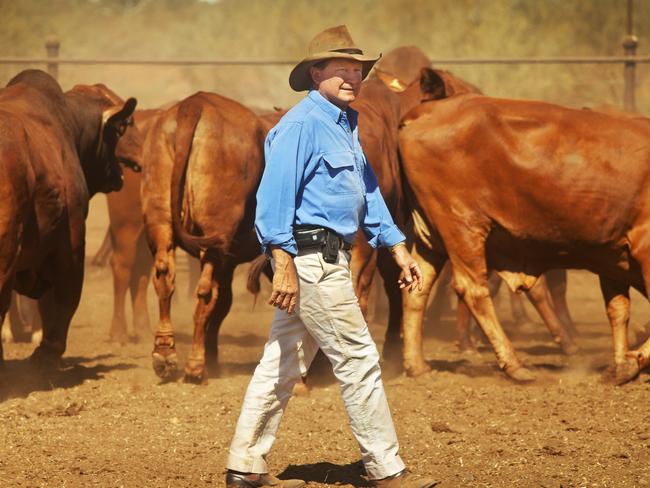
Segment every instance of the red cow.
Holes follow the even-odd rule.
[[[64,94],[52,76],[38,70],[25,70],[15,77],[0,92],[0,233],[0,322],[1,324],[9,307],[12,289],[33,298],[38,298],[43,324],[43,339],[32,356],[36,361],[49,363],[58,359],[64,353],[70,321],[79,303],[84,274],[85,223],[89,198],[96,193],[116,191],[122,187],[122,171],[119,162],[139,170],[134,154],[115,151],[120,136],[139,138],[136,128],[128,128],[137,101],[129,99],[125,104],[103,85],[77,86]]]
[[[145,141],[145,159],[142,198],[146,234],[154,259],[154,283],[160,304],[160,321],[156,332],[153,355],[154,370],[163,380],[173,377],[178,367],[173,329],[170,318],[171,297],[174,290],[175,270],[174,248],[179,245],[201,260],[201,274],[197,287],[197,304],[194,316],[195,325],[191,351],[185,367],[185,380],[199,382],[206,380],[206,360],[216,363],[218,330],[232,303],[232,275],[237,264],[248,261],[259,255],[259,247],[253,230],[254,194],[262,174],[264,129],[259,119],[252,111],[233,101],[212,93],[200,92],[171,107],[157,118]]]
[[[400,132],[400,148],[405,176],[413,195],[414,212],[419,214],[415,252],[426,276],[424,290],[407,297],[404,313],[404,352],[406,368],[420,368],[423,363],[421,339],[422,311],[432,284],[447,258],[451,261],[455,288],[471,311],[494,348],[499,366],[514,380],[529,381],[535,376],[523,366],[498,322],[487,286],[488,269],[498,270],[512,289],[531,289],[541,274],[551,268],[586,268],[599,275],[614,338],[615,382],[622,383],[631,379],[650,363],[650,338],[635,351],[629,351],[626,332],[629,318],[629,286],[646,295],[650,279],[650,194],[650,121],[618,117],[538,102],[503,100],[474,95],[463,95],[423,103],[408,115]],[[444,97],[443,81],[427,70],[423,90]]]

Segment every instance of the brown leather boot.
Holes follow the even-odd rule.
[[[399,473],[390,477],[378,480],[372,480],[374,486],[385,488],[430,488],[440,483],[431,478],[426,477],[414,474],[405,469]]]
[[[226,474],[226,487],[230,488],[300,488],[306,485],[303,480],[281,480],[269,474],[256,474],[252,473],[248,474],[234,472],[229,470]]]

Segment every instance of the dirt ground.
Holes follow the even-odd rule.
[[[109,268],[88,268],[81,304],[73,320],[62,370],[41,376],[30,370],[26,360],[34,345],[5,343],[6,372],[0,378],[0,487],[187,487],[222,486],[227,452],[247,382],[261,354],[273,310],[263,303],[268,286],[253,309],[253,298],[245,293],[242,266],[235,282],[235,304],[221,331],[220,370],[211,372],[208,384],[200,386],[176,382],[161,384],[151,369],[151,342],[121,346],[107,341],[112,305],[112,280]],[[384,378],[401,445],[401,455],[412,470],[435,477],[442,487],[650,487],[650,374],[620,388],[601,383],[600,375],[610,361],[611,338],[595,278],[585,272],[569,273],[569,303],[580,333],[581,352],[571,358],[563,355],[540,323],[519,331],[508,323],[510,315],[507,299],[498,301],[498,310],[522,358],[540,377],[532,386],[514,385],[497,369],[492,352],[484,346],[478,356],[459,356],[453,343],[452,317],[428,321],[425,351],[434,371],[416,379],[385,371]],[[272,469],[283,477],[298,477],[310,481],[310,486],[367,485],[359,460],[359,452],[350,430],[337,386],[330,373],[316,376],[311,395],[292,398],[269,461]],[[173,312],[181,361],[190,349],[192,303],[186,297],[186,277],[181,270]],[[98,248],[106,225],[104,198],[96,197],[89,219],[88,255]],[[633,323],[644,323],[649,317],[650,308],[642,297],[634,295]],[[381,348],[383,325],[373,320],[370,328]],[[151,288],[149,308],[153,324],[158,319],[154,293]]]

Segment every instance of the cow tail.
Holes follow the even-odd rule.
[[[195,132],[202,115],[202,105],[198,102],[189,100],[181,104],[178,112],[174,161],[173,165],[171,185],[171,212],[174,237],[177,243],[190,254],[196,257],[200,257],[200,251],[210,248],[221,248],[224,244],[224,239],[220,236],[198,236],[190,234],[184,227],[181,215],[188,167]]]
[[[260,291],[261,287],[260,282],[260,277],[265,271],[266,266],[269,264],[268,258],[265,254],[261,254],[251,262],[247,279],[247,283],[246,287],[248,291],[252,294],[257,295]]]

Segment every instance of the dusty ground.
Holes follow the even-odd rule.
[[[221,486],[228,448],[247,381],[261,353],[271,316],[271,309],[260,302],[253,311],[253,300],[243,292],[242,272],[236,282],[237,300],[222,330],[220,368],[204,387],[180,383],[160,384],[150,367],[151,342],[121,346],[106,342],[113,299],[110,270],[89,268],[81,304],[73,321],[62,371],[36,377],[24,360],[32,351],[33,345],[5,344],[6,372],[0,379],[0,485],[4,487],[52,486],[151,487]],[[540,324],[526,333],[508,328],[521,357],[538,372],[540,379],[530,387],[511,384],[496,368],[492,352],[484,348],[478,357],[459,357],[451,340],[451,318],[429,325],[425,349],[434,372],[416,379],[385,373],[387,390],[402,447],[401,454],[412,470],[440,479],[440,486],[649,487],[650,479],[650,374],[622,388],[601,384],[600,374],[609,362],[611,342],[596,281],[585,273],[570,273],[569,288],[570,305],[580,331],[582,352],[571,359],[563,356]],[[366,484],[358,463],[359,452],[349,428],[336,384],[328,374],[320,375],[310,396],[292,398],[269,463],[276,472],[309,480],[312,486]],[[191,322],[191,305],[185,299],[185,277],[181,274],[174,314],[181,357],[188,353]],[[89,253],[99,245],[105,223],[102,199],[95,203],[90,219]],[[634,300],[633,321],[644,322],[650,309],[637,294]],[[383,327],[375,322],[370,326],[380,346]],[[504,320],[510,317],[508,305],[502,300],[498,306]],[[152,320],[157,318],[153,290],[150,307]]]

